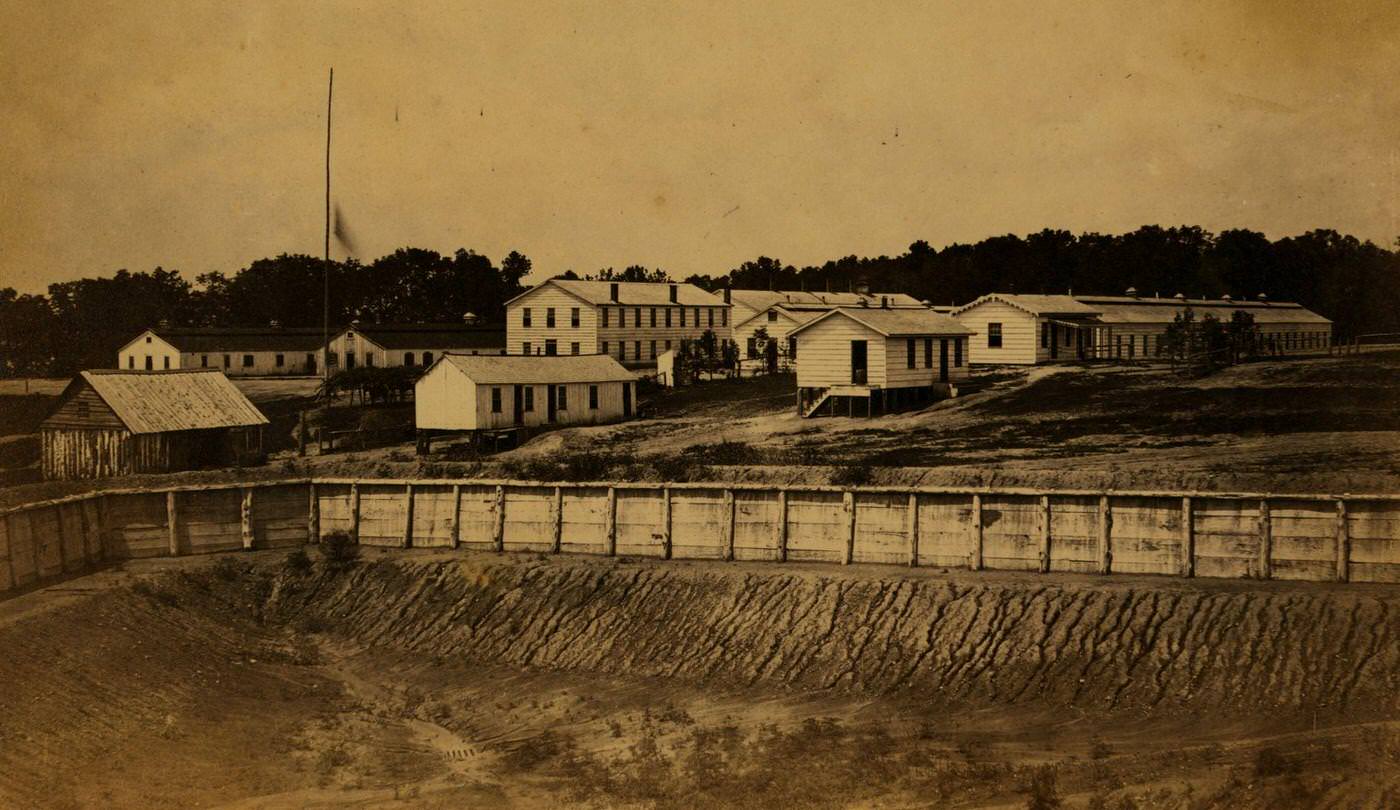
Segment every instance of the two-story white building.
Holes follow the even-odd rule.
[[[956,383],[969,375],[967,345],[973,331],[948,316],[928,309],[835,308],[795,328],[789,335],[797,341],[798,414],[807,417],[820,414],[868,416],[918,406],[957,394]]]
[[[745,365],[789,367],[795,358],[795,342],[788,337],[793,329],[827,311],[840,307],[908,309],[925,309],[926,305],[911,296],[901,293],[779,291],[735,289],[729,292],[733,308],[733,339],[739,348],[741,361]]]
[[[730,339],[731,323],[730,305],[721,297],[687,283],[626,282],[550,279],[507,302],[507,345],[509,354],[538,355],[575,355],[598,354],[610,356],[632,369],[654,367],[660,354],[680,346],[681,342],[698,340],[708,330],[720,341]]]

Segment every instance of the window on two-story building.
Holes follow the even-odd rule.
[[[987,323],[987,348],[1002,348],[1002,323]]]
[[[553,356],[557,355],[557,341],[553,339],[547,339],[545,342],[544,354],[547,356]]]
[[[579,328],[581,319],[580,308],[578,307],[572,307],[570,314],[570,326],[574,328]]]
[[[642,324],[641,307],[635,307],[633,311],[634,313],[633,324],[635,328],[641,328]]]
[[[694,317],[694,326],[698,328],[701,324],[701,311],[699,307],[695,307],[693,311]]]
[[[601,307],[602,319],[602,327],[609,327],[610,315],[610,309],[605,306]]]
[[[758,357],[757,340],[755,337],[748,337],[746,343],[746,356],[750,359],[754,359]]]
[[[530,307],[524,307],[522,310],[522,326],[529,329],[532,325],[532,311]]]
[[[672,309],[668,307],[664,311],[664,324],[667,328],[672,326]]]
[[[707,308],[707,323],[710,328],[714,326],[714,308]]]
[[[636,340],[638,341],[634,341],[634,358],[638,361],[642,360],[641,340]]]
[[[683,328],[687,325],[686,316],[686,311],[683,307],[679,309],[679,326]]]
[[[572,355],[580,355],[580,342],[571,342],[570,346]]]
[[[532,352],[531,342],[527,341],[522,342],[521,355],[530,355]]]
[[[650,353],[651,359],[655,360],[657,357],[657,341],[653,340],[650,343]]]
[[[555,317],[555,309],[549,306],[546,310],[546,328],[554,328],[556,324]]]
[[[604,355],[610,355],[610,345],[608,341],[601,341],[601,353]]]
[[[589,408],[592,410],[598,410],[598,385],[589,385]]]
[[[728,319],[728,308],[721,308],[721,327],[726,327]]]
[[[657,325],[657,311],[655,307],[651,307],[649,311],[649,319],[650,327],[655,328]]]
[[[498,414],[502,412],[502,389],[499,387],[492,387],[491,392],[491,411]]]

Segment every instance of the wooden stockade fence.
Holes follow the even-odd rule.
[[[662,558],[873,563],[997,570],[1400,583],[1400,495],[1341,495],[1095,491],[988,488],[779,487],[759,484],[554,483],[509,481],[359,480],[318,478],[230,485],[183,486],[154,491],[116,490],[41,502],[0,511],[0,593],[91,568],[105,561],[297,546],[336,530],[348,532],[365,546],[458,548]]]

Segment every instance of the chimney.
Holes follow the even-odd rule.
[[[610,300],[615,303],[619,302],[619,285],[616,281],[609,284],[610,290]]]
[[[732,304],[731,294],[731,290],[729,287],[725,287],[723,291],[723,302],[726,304]]]
[[[1261,303],[1268,303],[1268,296],[1264,293],[1260,292],[1257,296],[1257,300]]]
[[[676,284],[669,284],[669,299],[671,303],[677,303],[678,299],[678,288]]]
[[[1140,298],[1138,290],[1134,287],[1129,287],[1125,293],[1128,297],[1135,298]]]
[[[1183,293],[1178,292],[1174,297],[1174,301],[1175,300],[1185,301],[1186,297]]]
[[[475,325],[478,320],[478,316],[473,312],[468,311],[463,314],[462,320],[465,325]]]
[[[1231,296],[1227,293],[1222,296],[1222,300],[1225,301],[1231,301],[1233,300]]]

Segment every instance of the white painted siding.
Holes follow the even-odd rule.
[[[925,337],[913,337],[915,348],[915,368],[908,368],[908,338],[894,337],[887,339],[884,354],[886,359],[885,388],[924,387],[939,383],[940,353],[940,341],[946,342],[948,362],[948,381],[953,382],[967,378],[969,374],[965,344],[962,352],[957,352],[955,341],[965,341],[967,338],[941,337],[931,337],[931,351],[928,358],[930,362],[926,367]],[[954,365],[960,358],[962,365]]]
[[[440,363],[420,380],[415,389],[415,408],[416,426],[421,429],[454,430],[494,429],[515,427],[515,399],[518,389],[522,403],[531,402],[532,408],[523,412],[522,426],[533,427],[548,425],[586,425],[624,420],[624,386],[631,388],[633,414],[636,406],[635,383],[616,381],[593,383],[574,383],[552,386],[567,389],[564,408],[557,408],[553,424],[548,421],[548,384],[540,383],[517,386],[510,384],[474,384],[462,371],[447,363]],[[589,388],[596,385],[598,391],[597,408],[590,407]],[[500,389],[500,411],[493,410],[493,389]],[[524,390],[528,388],[533,392],[528,398]]]
[[[296,351],[233,351],[229,352],[212,352],[182,353],[181,358],[181,368],[219,368],[227,376],[270,376],[313,375],[317,373],[314,359],[316,352]],[[277,356],[282,355],[282,364],[278,365]],[[245,359],[251,359],[251,365],[245,365]],[[314,358],[308,363],[308,354]]]
[[[972,364],[1033,364],[1038,360],[1039,344],[1039,320],[1025,311],[999,301],[987,301],[953,316],[975,333],[970,339],[970,359]],[[987,346],[990,323],[1001,323],[1002,348],[991,348]]]
[[[884,336],[846,317],[835,315],[806,329],[798,335],[797,376],[797,387],[809,388],[851,385],[851,341],[867,340],[868,386],[885,386],[886,367],[886,341]]]
[[[510,354],[544,354],[547,340],[556,340],[558,355],[572,355],[572,343],[579,343],[579,354],[599,354],[597,327],[598,315],[596,308],[554,286],[543,285],[509,305],[507,312],[507,349]],[[572,327],[572,312],[576,307],[579,311],[579,327]],[[552,308],[555,314],[555,327],[548,327],[548,311]],[[530,326],[524,326],[525,309],[530,310]]]
[[[729,339],[733,333],[728,321],[729,308],[721,306],[639,306],[606,305],[607,315],[598,329],[600,352],[606,342],[606,353],[628,366],[655,365],[656,357],[669,348],[677,348],[683,340],[698,340],[705,331],[712,331],[718,341]],[[665,325],[668,310],[671,318],[670,326]],[[655,314],[655,327],[651,326],[653,310]],[[681,326],[682,310],[686,324]],[[651,351],[654,342],[655,354]],[[625,343],[625,357],[622,352]],[[696,323],[697,312],[700,320]],[[637,323],[639,314],[641,323]]]
[[[148,330],[118,351],[118,369],[153,370],[176,369],[181,368],[180,350]],[[148,367],[147,358],[151,359]]]

